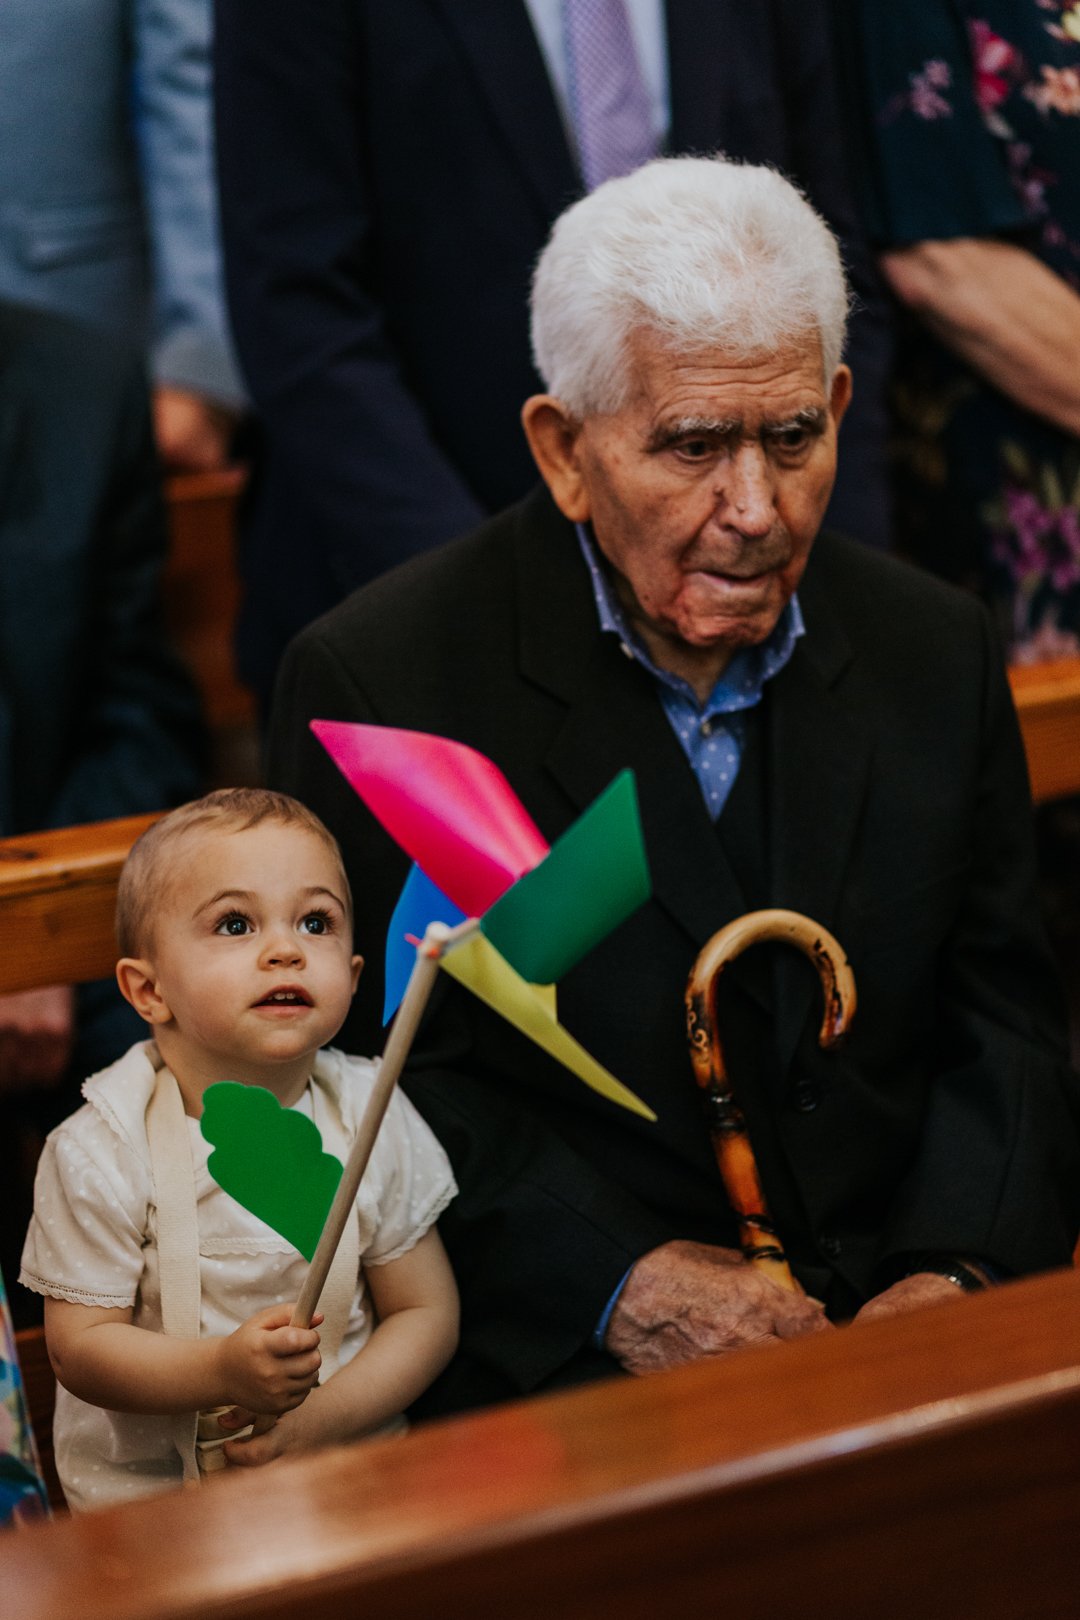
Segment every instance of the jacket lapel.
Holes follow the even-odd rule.
[[[833,604],[811,564],[799,593],[807,631],[786,668],[776,678],[772,690],[770,835],[776,904],[801,912],[835,932],[844,880],[867,787],[873,740],[869,726],[845,699],[846,677],[853,655]],[[778,950],[775,967],[778,1012],[777,1041],[784,1067],[789,1064],[813,997],[821,997],[816,979],[790,950]]]
[[[523,673],[566,703],[566,717],[544,760],[547,770],[580,811],[589,805],[619,771],[631,765],[635,772],[655,897],[699,948],[720,926],[747,908],[743,893],[718,840],[696,780],[664,714],[651,675],[623,653],[615,637],[599,632],[591,588],[575,534],[544,493],[529,504],[518,542],[520,654]]]
[[[500,132],[536,202],[545,226],[582,190],[581,182],[571,155],[542,54],[523,0],[430,0],[455,39]]]

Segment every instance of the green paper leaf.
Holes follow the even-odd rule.
[[[263,1088],[230,1082],[212,1085],[205,1093],[201,1127],[204,1138],[214,1146],[207,1165],[212,1178],[234,1199],[294,1245],[309,1262],[312,1258],[343,1171],[340,1160],[323,1151],[321,1135],[312,1120],[294,1110],[283,1109],[274,1095]]]
[[[542,862],[519,879],[482,917],[480,927],[485,936],[525,980],[539,984],[553,983],[650,896],[651,888],[633,772],[625,769],[553,846]]]

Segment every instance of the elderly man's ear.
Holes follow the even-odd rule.
[[[853,391],[853,377],[850,368],[845,364],[841,364],[834,374],[830,390],[830,410],[837,430],[851,402]]]
[[[522,411],[522,423],[534,460],[560,511],[570,522],[586,522],[590,516],[588,494],[579,468],[578,443],[581,429],[558,399],[549,395],[534,395],[527,400]]]

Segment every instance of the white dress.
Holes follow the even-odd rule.
[[[161,1331],[154,1193],[145,1117],[157,1077],[145,1044],[138,1044],[116,1063],[84,1083],[85,1104],[48,1137],[37,1173],[34,1212],[23,1253],[20,1282],[39,1293],[92,1306],[134,1309],[134,1325]],[[216,1185],[206,1168],[210,1152],[196,1121],[190,1120],[199,1237],[202,1335],[225,1336],[257,1311],[299,1297],[308,1263],[290,1244]],[[112,1412],[87,1404],[60,1387],[54,1427],[57,1469],[71,1508],[83,1509],[141,1496],[181,1483],[183,1470],[172,1418]],[[362,1266],[386,1264],[407,1252],[432,1226],[458,1190],[443,1149],[408,1099],[395,1090],[356,1201]],[[327,1150],[344,1158],[371,1089],[377,1066],[329,1048],[316,1056],[313,1083],[296,1106],[316,1118]],[[357,1353],[373,1331],[362,1267],[337,1362],[341,1367]]]

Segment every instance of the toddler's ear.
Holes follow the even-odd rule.
[[[144,1020],[151,1024],[164,1024],[170,1022],[173,1016],[162,996],[152,963],[144,959],[123,958],[117,963],[116,974],[119,987],[123,995]]]
[[[352,991],[355,996],[360,975],[364,965],[364,958],[359,955],[354,955],[351,962],[352,976]]]

